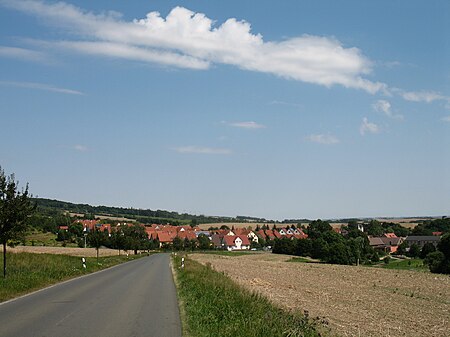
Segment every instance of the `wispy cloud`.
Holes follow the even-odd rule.
[[[282,101],[276,100],[274,100],[268,103],[271,105],[281,105],[295,107],[300,108],[304,107],[301,104],[289,102]]]
[[[401,89],[397,88],[394,88],[390,91],[397,93],[398,94],[404,99],[408,101],[417,102],[423,102],[430,103],[436,101],[442,100],[445,101],[450,102],[450,97],[448,96],[443,95],[437,92],[431,91],[416,91],[418,92],[410,91],[405,91]]]
[[[379,126],[374,123],[369,122],[367,118],[365,117],[364,117],[359,129],[361,135],[365,135],[366,133],[370,133],[374,134],[379,133],[380,129]]]
[[[443,117],[442,120],[442,121],[447,122],[449,122],[450,124],[450,116],[445,116],[447,117]]]
[[[72,149],[77,151],[80,152],[85,152],[89,150],[89,148],[87,146],[79,144],[77,144],[73,146]]]
[[[389,118],[402,120],[404,119],[403,115],[399,114],[394,114],[391,109],[391,105],[388,101],[384,100],[379,100],[372,105],[372,106],[375,111],[384,113]]]
[[[311,134],[313,135],[309,135],[307,138],[308,141],[321,144],[328,145],[336,144],[340,142],[339,139],[334,136],[327,134]]]
[[[0,85],[17,87],[31,89],[41,90],[59,93],[65,94],[78,95],[84,95],[82,92],[75,90],[64,88],[54,86],[46,84],[40,83],[30,82],[26,82],[4,81],[0,81]]]
[[[201,147],[197,146],[184,146],[182,147],[178,147],[174,148],[175,151],[179,153],[188,154],[199,154],[218,155],[228,155],[233,153],[230,149],[222,148]]]
[[[233,65],[245,70],[272,74],[281,77],[326,86],[340,85],[349,88],[361,89],[371,93],[387,90],[385,84],[369,80],[365,77],[372,71],[373,64],[358,48],[345,46],[335,38],[309,35],[303,35],[279,41],[265,41],[262,35],[251,33],[251,23],[231,17],[219,25],[202,13],[196,13],[182,7],[174,7],[164,19],[158,12],[149,12],[144,18],[126,22],[119,13],[111,12],[100,14],[89,12],[64,2],[50,3],[35,1],[0,0],[1,5],[42,18],[70,32],[70,36],[63,41],[52,41],[55,46],[87,54],[115,57],[130,60],[137,60],[192,69],[207,69],[213,64],[222,64]]]
[[[14,59],[18,59],[28,61],[43,63],[48,63],[49,59],[45,53],[38,51],[22,48],[6,46],[0,46],[0,57],[5,57]]]
[[[266,128],[266,126],[255,122],[253,121],[250,121],[246,122],[240,122],[226,123],[226,122],[224,123],[233,127],[247,129],[259,129]]]

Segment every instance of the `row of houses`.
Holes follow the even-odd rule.
[[[231,251],[236,250],[250,250],[252,243],[260,243],[284,238],[291,239],[304,239],[309,236],[300,228],[291,228],[269,229],[255,231],[243,228],[219,229],[208,231],[202,230],[198,227],[163,225],[159,224],[145,225],[141,224],[150,240],[158,240],[160,247],[171,245],[176,237],[182,240],[197,240],[199,235],[203,235],[209,238],[213,247],[217,249],[222,249]],[[431,236],[418,236],[398,237],[393,233],[386,233],[382,236],[378,237],[369,236],[369,243],[374,249],[388,253],[395,253],[403,242],[407,242],[408,246],[416,244],[421,248],[427,243],[431,243],[436,246],[440,239],[442,233],[436,232]],[[83,231],[88,232],[96,229],[102,231],[106,231],[110,234],[113,229],[110,224],[102,224],[95,220],[78,220],[74,223],[80,223],[83,227]],[[120,223],[115,226],[131,226],[136,224]],[[68,226],[60,226],[60,229],[68,230]]]
[[[443,233],[439,232],[434,232],[432,236],[416,236],[398,237],[393,233],[386,233],[380,237],[375,237],[369,236],[369,243],[374,249],[388,253],[395,253],[398,249],[401,244],[405,242],[407,243],[408,247],[410,247],[414,244],[418,245],[421,249],[425,244],[430,243],[436,246],[440,242],[440,238]]]
[[[213,247],[217,249],[234,250],[250,250],[252,242],[257,243],[283,238],[294,239],[300,239],[308,237],[301,229],[288,228],[272,229],[254,231],[250,229],[240,228],[224,229],[220,229],[208,231],[202,230],[198,227],[184,226],[178,226],[155,224],[150,225],[142,225],[147,235],[150,240],[158,240],[160,247],[172,244],[175,238],[183,240],[196,240],[199,235],[204,235],[210,240]],[[89,232],[93,230],[107,231],[110,235],[114,228],[109,224],[103,224],[95,220],[76,220],[75,223],[83,225],[83,232]],[[131,226],[136,224],[120,223],[115,226]],[[59,226],[63,230],[68,230],[68,226]]]

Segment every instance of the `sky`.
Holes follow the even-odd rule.
[[[8,173],[13,173],[23,186],[27,181],[34,196],[80,203],[148,209],[161,209],[194,214],[263,217],[267,219],[428,216],[450,215],[450,5],[447,1],[316,1],[161,1],[157,0],[44,1],[0,0],[0,166]]]

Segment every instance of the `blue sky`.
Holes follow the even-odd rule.
[[[8,172],[14,172],[21,182],[29,182],[33,195],[89,204],[170,210],[209,215],[248,215],[273,219],[443,215],[450,215],[450,73],[449,60],[450,4],[446,1],[257,1],[71,1],[65,2],[0,0],[0,165]]]

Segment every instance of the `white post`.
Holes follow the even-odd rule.
[[[82,259],[82,264],[84,269],[86,269],[86,261],[84,257]]]
[[[181,262],[181,268],[184,268],[184,257],[182,257]]]

